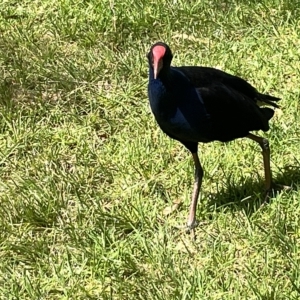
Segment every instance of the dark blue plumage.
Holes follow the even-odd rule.
[[[185,75],[180,71],[171,67],[169,76],[165,81],[154,79],[153,74],[153,70],[150,69],[148,90],[151,108],[159,125],[164,132],[170,136],[181,141],[206,142],[211,141],[210,130],[210,117],[206,110],[203,100],[198,92]]]
[[[196,226],[195,214],[198,196],[202,180],[203,172],[197,153],[198,142],[206,143],[216,140],[226,142],[239,138],[247,137],[259,143],[263,151],[266,182],[266,189],[270,191],[272,183],[270,164],[270,154],[268,141],[249,132],[255,130],[269,131],[268,121],[273,117],[274,109],[259,106],[260,103],[277,107],[276,102],[281,99],[259,93],[256,89],[243,79],[213,68],[203,67],[171,67],[172,55],[170,48],[165,44],[160,42],[153,45],[148,53],[149,67],[149,76],[148,93],[151,109],[159,126],[168,136],[179,141],[191,151],[195,165],[195,182],[188,224],[190,229]]]

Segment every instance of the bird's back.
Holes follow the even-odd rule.
[[[256,89],[250,84],[245,80],[241,78],[227,73],[221,70],[210,67],[196,66],[182,66],[177,69],[185,74],[196,87],[208,86],[214,83],[221,83],[249,97],[254,99],[256,95]]]
[[[242,78],[225,72],[221,70],[210,67],[194,66],[182,66],[177,68],[188,77],[195,87],[206,87],[217,83],[222,84],[227,87],[242,95],[247,97],[254,102],[259,105],[268,105],[277,108],[279,107],[276,102],[277,102],[281,99],[276,97],[260,93],[248,82]]]

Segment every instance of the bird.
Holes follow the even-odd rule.
[[[163,42],[158,42],[152,45],[147,55],[149,67],[148,96],[152,112],[158,125],[165,134],[171,138],[178,141],[186,147],[192,155],[195,169],[194,183],[187,222],[187,232],[194,230],[198,224],[196,217],[197,205],[204,172],[198,154],[198,143],[207,143],[215,141],[229,142],[239,138],[248,138],[258,143],[262,150],[265,181],[265,192],[267,196],[274,187],[270,165],[270,147],[268,139],[255,135],[250,132],[261,130],[265,132],[269,130],[269,120],[273,117],[275,109],[279,107],[277,103],[281,99],[270,95],[261,93],[247,81],[242,78],[212,67],[200,66],[171,66],[173,55],[169,46]]]

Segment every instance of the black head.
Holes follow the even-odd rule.
[[[162,42],[157,42],[151,47],[149,52],[147,56],[149,61],[149,65],[152,69],[153,67],[154,75],[154,80],[158,77],[161,70],[169,68],[173,57],[172,53],[168,45]]]

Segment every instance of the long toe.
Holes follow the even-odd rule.
[[[267,202],[268,200],[274,193],[284,191],[288,191],[292,190],[292,187],[290,186],[278,184],[272,183],[271,187],[272,188],[265,190],[264,197],[264,201]]]
[[[186,232],[189,233],[191,233],[191,231],[195,231],[194,230],[199,224],[196,220],[197,219],[192,220],[191,222],[187,222],[187,228]]]
[[[292,187],[290,186],[278,184],[273,183],[272,186],[272,190],[275,191],[287,191],[292,190]]]

